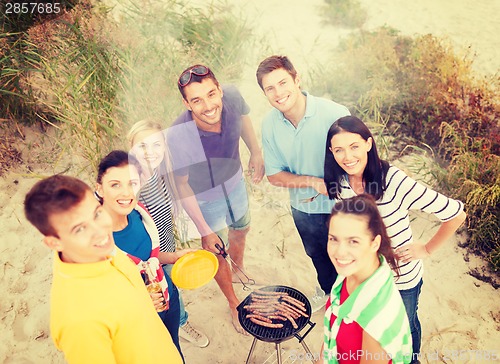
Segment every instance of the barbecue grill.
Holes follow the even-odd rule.
[[[293,327],[290,321],[278,322],[283,324],[283,328],[269,328],[256,324],[246,317],[250,312],[243,307],[247,305],[251,302],[251,294],[244,299],[237,308],[239,321],[243,328],[254,337],[246,363],[248,364],[255,348],[257,340],[274,343],[276,348],[277,354],[278,364],[282,364],[281,357],[281,343],[294,337],[301,343],[304,349],[309,355],[310,358],[314,358],[304,340],[304,339],[314,327],[316,324],[310,321],[310,317],[312,312],[311,305],[306,296],[296,289],[289,287],[288,286],[269,286],[261,288],[258,290],[272,292],[283,292],[305,304],[307,317],[302,316],[296,319],[297,328]],[[306,325],[310,326],[304,335],[300,336],[300,332]]]

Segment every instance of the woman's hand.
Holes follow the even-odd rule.
[[[183,256],[189,253],[197,251],[198,249],[191,248],[188,248],[184,249],[176,250],[174,253],[175,259],[174,263]]]
[[[189,249],[184,249],[178,250],[174,252],[159,252],[159,257],[158,255],[159,261],[163,264],[173,264],[181,257],[186,254],[190,252],[196,251],[198,249],[194,249],[188,248]]]
[[[426,245],[422,243],[418,243],[414,242],[415,243],[407,244],[396,249],[395,252],[396,258],[404,263],[407,263],[414,260],[428,258],[430,255],[426,248]]]

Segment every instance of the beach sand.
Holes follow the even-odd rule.
[[[20,168],[11,171],[0,180],[0,196],[5,203],[0,213],[2,237],[0,274],[2,291],[0,302],[0,363],[18,364],[63,363],[63,356],[55,350],[49,334],[49,296],[52,260],[50,251],[42,245],[40,235],[24,218],[22,202],[26,193],[37,180],[23,175]],[[464,259],[465,251],[457,246],[463,237],[456,237],[425,262],[424,283],[420,300],[419,314],[423,329],[422,362],[477,363],[495,359],[500,355],[500,299],[498,290],[468,275],[470,264],[481,265],[476,257],[468,256],[469,263]],[[252,110],[250,115],[260,137],[260,122],[270,107],[255,81],[255,69],[260,60],[271,54],[287,54],[300,72],[306,72],[310,60],[330,61],[328,52],[350,31],[323,24],[319,12],[321,0],[297,0],[283,2],[259,0],[233,1],[247,14],[255,35],[265,37],[268,47],[268,53],[252,54],[239,87]],[[478,4],[463,0],[405,2],[394,0],[361,0],[362,5],[368,9],[368,19],[365,28],[370,29],[386,24],[408,35],[429,33],[449,38],[459,50],[469,48],[477,54],[475,66],[479,73],[492,74],[500,70],[500,17],[500,2],[493,0],[484,0]],[[266,180],[259,185],[249,187],[252,218],[252,227],[248,236],[245,261],[248,274],[262,284],[291,286],[310,296],[317,284],[313,266],[306,256],[289,211],[287,191],[270,186]],[[201,289],[183,292],[191,323],[205,332],[210,337],[211,344],[203,350],[181,340],[186,363],[245,363],[253,338],[235,333],[230,321],[227,303],[213,280]],[[423,241],[431,236],[437,225],[435,220],[425,215],[416,214],[412,223],[415,239]],[[299,363],[306,359],[304,350],[295,338],[282,343],[283,363]],[[305,339],[313,354],[317,355],[322,345],[322,312],[318,311],[310,320],[317,324]],[[274,345],[258,341],[252,363],[276,363]],[[235,283],[235,292],[242,300],[248,293]],[[33,166],[36,173],[48,173]],[[249,154],[242,152],[243,161]]]

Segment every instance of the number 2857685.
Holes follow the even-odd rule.
[[[60,3],[55,2],[51,3],[33,2],[17,2],[13,3],[5,3],[5,15],[31,14],[58,14],[61,10]]]

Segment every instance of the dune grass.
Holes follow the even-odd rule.
[[[161,115],[170,124],[183,108],[177,86],[177,79],[182,70],[193,64],[200,63],[208,65],[222,83],[239,80],[246,52],[252,41],[251,34],[243,15],[234,12],[230,5],[224,2],[216,2],[201,8],[187,6],[184,2],[175,0],[152,2],[148,8],[138,8],[136,3],[122,0],[123,12],[127,15],[120,23],[111,36],[124,52],[124,64],[123,85],[120,102],[123,107],[125,123],[130,124],[145,117]]]
[[[222,75],[221,80],[234,80],[239,77],[246,47],[244,39],[251,39],[245,19],[232,11],[228,3],[216,2],[203,9],[189,6],[183,1],[170,0],[140,3],[126,0],[118,0],[121,11],[116,21],[111,10],[101,3],[92,3],[88,0],[74,1],[56,17],[28,20],[17,34],[3,30],[0,36],[1,66],[0,91],[2,98],[2,113],[8,121],[19,121],[29,125],[36,122],[57,127],[60,147],[69,155],[82,155],[84,170],[91,175],[103,155],[115,147],[127,148],[123,137],[129,125],[148,116],[161,116],[168,125],[183,108],[176,85],[177,76],[183,69],[196,62],[203,62]]]

